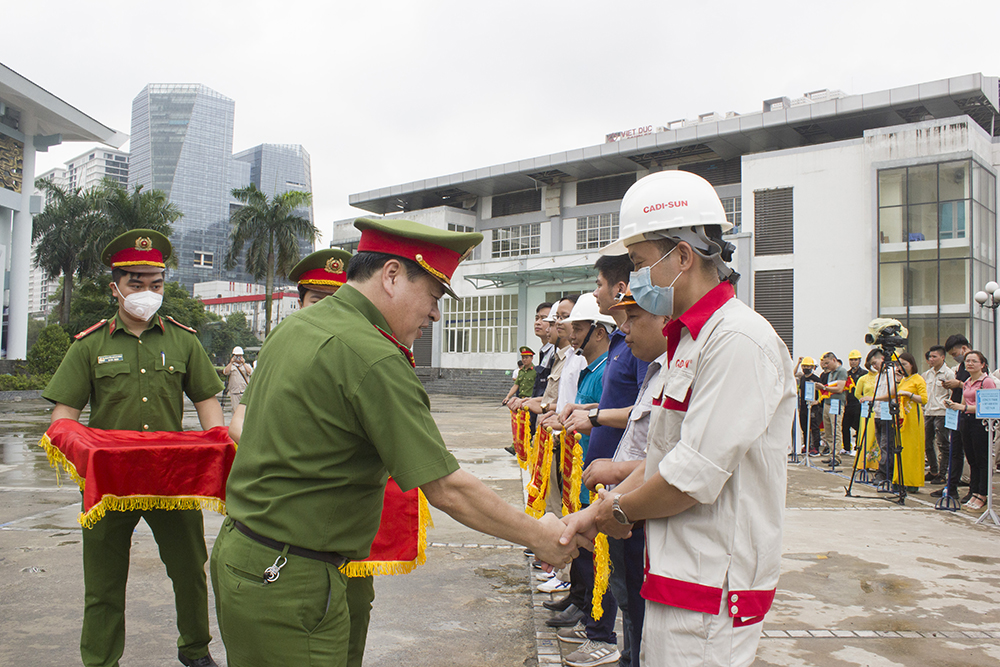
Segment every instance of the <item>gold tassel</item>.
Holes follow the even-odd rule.
[[[530,422],[530,412],[526,409],[522,410],[523,426],[523,448],[525,452],[526,458],[525,464],[522,468],[530,470],[530,462],[534,461],[535,450],[537,447],[540,437],[540,429],[536,429],[534,444],[532,441]]]
[[[406,574],[413,571],[417,566],[425,564],[426,560],[427,536],[427,529],[433,527],[433,523],[426,497],[418,488],[418,538],[417,557],[410,561],[352,561],[339,568],[345,576],[352,578],[371,576],[388,576]]]
[[[603,532],[595,538],[593,557],[594,577],[592,617],[595,621],[601,619],[603,615],[603,598],[608,588],[610,575],[610,562],[608,538]]]
[[[581,434],[574,432],[573,437],[574,442],[572,450],[573,456],[570,497],[571,507],[571,511],[575,512],[581,509],[580,497],[582,484],[582,468],[583,458],[582,447],[580,446]]]
[[[594,581],[592,601],[592,617],[595,621],[601,619],[603,615],[603,598],[608,588],[610,576],[610,558],[607,534],[599,533],[595,539],[593,555]],[[598,498],[598,492],[604,488],[604,484],[596,484],[596,491],[590,493],[590,500],[592,505]]]

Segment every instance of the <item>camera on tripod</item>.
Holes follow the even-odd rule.
[[[869,332],[865,336],[866,344],[879,347],[885,351],[891,352],[896,348],[907,346],[908,330],[897,320],[889,318],[876,318],[869,323],[868,328]]]

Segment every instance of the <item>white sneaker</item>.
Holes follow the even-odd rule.
[[[553,577],[547,581],[539,585],[535,588],[542,593],[554,593],[564,591],[568,591],[570,587],[570,583],[561,581],[557,577]]]
[[[565,663],[571,667],[591,667],[591,666],[617,663],[620,659],[620,653],[617,646],[609,643],[587,640],[578,650],[565,657]]]
[[[540,572],[535,574],[535,580],[542,582],[548,582],[551,578],[555,576],[555,572]]]

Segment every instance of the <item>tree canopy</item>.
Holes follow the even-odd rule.
[[[230,245],[225,257],[225,268],[234,269],[242,249],[246,247],[245,270],[257,280],[265,279],[265,337],[270,330],[275,274],[285,278],[300,258],[298,243],[300,238],[315,244],[320,231],[309,221],[294,212],[311,203],[311,193],[292,190],[270,198],[252,184],[244,188],[232,189],[232,195],[243,205],[231,213]]]

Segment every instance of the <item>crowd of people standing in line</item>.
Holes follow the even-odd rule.
[[[822,463],[839,464],[838,452],[859,457],[854,467],[874,470],[874,480],[903,486],[911,494],[928,484],[944,485],[930,496],[959,498],[958,487],[963,484],[963,467],[967,460],[969,468],[969,490],[959,501],[968,510],[980,510],[985,506],[988,491],[989,451],[985,421],[975,418],[976,390],[997,388],[1000,371],[990,372],[986,355],[972,348],[964,334],[950,335],[944,345],[932,345],[924,354],[926,369],[922,373],[914,356],[905,350],[888,359],[882,349],[873,348],[864,356],[856,349],[848,354],[849,368],[845,368],[833,352],[823,353],[818,364],[823,373],[816,375],[816,362],[810,357],[800,357],[795,369],[798,386],[800,430],[803,438],[800,452],[813,456],[830,454]],[[897,436],[901,449],[897,460],[893,447]],[[947,355],[956,363],[953,367],[946,366]],[[949,409],[957,413],[948,418]],[[898,430],[892,426],[895,418]]]

